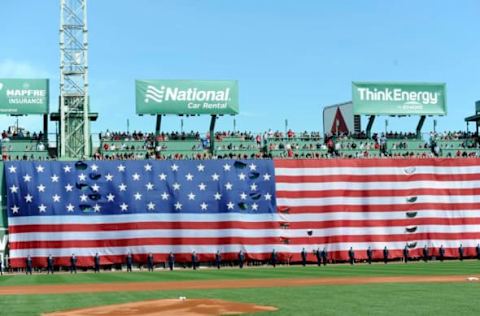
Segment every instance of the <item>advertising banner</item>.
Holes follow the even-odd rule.
[[[444,83],[399,83],[377,82],[352,82],[352,92],[353,108],[354,114],[373,115],[447,115],[446,100],[446,89]]]
[[[192,80],[136,80],[136,114],[178,114],[194,115],[205,114],[239,114],[238,85],[237,81],[214,81]]]
[[[0,114],[44,114],[49,112],[49,79],[0,79]]]

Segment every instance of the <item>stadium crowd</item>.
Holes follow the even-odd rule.
[[[375,133],[368,139],[364,131],[357,133],[329,135],[323,135],[317,131],[310,131],[297,132],[290,129],[285,132],[270,130],[259,133],[244,131],[219,131],[215,133],[215,151],[210,151],[210,136],[208,132],[202,136],[198,131],[182,132],[163,132],[158,135],[139,131],[127,132],[112,132],[108,130],[99,135],[100,145],[93,155],[93,159],[100,160],[171,159],[260,159],[268,158],[303,159],[336,158],[373,158],[382,157],[405,158],[454,157],[480,157],[480,147],[477,134],[461,131],[440,133],[430,132],[420,140],[415,133],[392,132],[384,133]],[[33,160],[56,159],[47,153],[47,143],[42,132],[32,132],[12,127],[2,132],[1,142],[2,160]]]
[[[43,132],[31,132],[22,128],[14,127],[12,126],[7,129],[2,131],[0,142],[1,148],[1,160],[38,160],[49,159],[47,151],[47,140]]]
[[[35,132],[31,133],[31,132],[23,129],[23,128],[10,127],[6,130],[3,130],[1,136],[1,141],[3,142],[7,142],[13,140],[30,140],[39,141],[44,140],[44,135],[42,131],[38,132],[39,133]]]
[[[285,132],[269,130],[261,133],[223,131],[215,133],[215,149],[212,155],[209,150],[210,144],[210,136],[208,132],[203,138],[198,132],[182,133],[177,132],[167,133],[162,133],[155,143],[153,134],[144,134],[136,131],[132,134],[124,133],[107,133],[101,138],[103,149],[95,153],[94,159],[218,159],[227,158],[231,159],[262,158],[303,158],[307,159],[328,158],[365,158],[382,157],[405,158],[450,157],[480,157],[478,138],[473,133],[461,132],[430,133],[428,140],[418,139],[416,134],[412,133],[392,132],[375,134],[370,138],[366,138],[365,132],[351,134],[323,135],[317,131],[296,132],[291,129]],[[194,140],[199,141],[187,150],[176,150],[177,143],[170,140],[181,141]],[[146,143],[131,145],[121,141],[144,140]],[[118,143],[108,143],[107,140],[116,140]]]

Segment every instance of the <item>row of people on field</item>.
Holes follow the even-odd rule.
[[[55,259],[51,254],[47,258],[47,274],[54,274]],[[34,266],[32,258],[30,255],[26,257],[25,267],[26,274],[32,274]],[[128,253],[125,259],[125,264],[128,272],[131,272],[134,264],[134,261],[132,253]],[[78,260],[75,254],[71,255],[69,269],[70,273],[77,273],[77,262]],[[153,271],[155,264],[153,253],[148,253],[146,263],[148,271]],[[100,256],[97,252],[93,258],[94,265],[93,267],[95,273],[100,272]],[[194,270],[198,269],[199,261],[195,250],[191,255],[191,263]],[[175,265],[175,256],[171,251],[168,256],[167,263],[170,270],[173,270]],[[222,262],[222,258],[221,254],[218,250],[215,256],[215,264],[218,269],[220,269]],[[238,254],[238,259],[240,268],[244,268],[245,256],[242,250]],[[0,272],[3,272],[1,262],[0,263]]]
[[[430,250],[426,244],[422,250],[422,260],[427,261],[431,259],[431,255]],[[406,244],[403,251],[403,260],[406,264],[411,259],[410,254],[410,248]],[[355,254],[353,247],[351,247],[348,252],[349,260],[350,264],[354,264],[356,259]],[[442,262],[445,258],[445,249],[442,244],[438,250],[438,258]],[[373,251],[371,247],[366,250],[367,257],[367,261],[370,265],[373,260]],[[458,253],[458,258],[463,261],[465,254],[463,246],[464,245],[460,245],[457,249]],[[385,246],[383,250],[383,261],[388,264],[389,256],[389,249]],[[476,249],[476,256],[480,261],[480,244],[478,244],[475,249]]]
[[[325,265],[329,262],[328,252],[326,248],[320,249],[313,250],[318,266]],[[146,264],[148,271],[153,271],[155,266],[155,262],[153,254],[149,253],[146,258],[146,262],[140,262]],[[55,259],[50,254],[47,258],[47,274],[54,273]],[[125,260],[127,272],[131,272],[134,262],[132,253],[127,253]],[[77,258],[75,254],[71,255],[69,269],[70,273],[77,273]],[[200,264],[197,253],[193,250],[190,262],[193,269],[196,270]],[[166,263],[169,269],[173,271],[175,264],[175,254],[170,251]],[[269,262],[274,268],[278,262],[278,253],[274,248],[270,255]],[[26,257],[26,274],[32,274],[33,266],[33,261],[30,255]],[[93,258],[94,266],[93,266],[95,273],[100,272],[100,256],[97,252]],[[222,254],[217,250],[214,260],[214,264],[219,270],[222,265]],[[304,247],[300,253],[301,263],[304,267],[308,262],[308,253]],[[241,250],[237,256],[237,262],[240,268],[243,268],[245,261],[245,253]],[[403,261],[406,263],[412,259],[410,256],[410,248],[406,245],[403,250]],[[426,261],[431,259],[430,249],[425,245],[422,251],[422,259]],[[348,252],[348,256],[350,264],[354,264],[357,259],[355,255],[355,251],[352,246]],[[373,251],[371,247],[366,250],[367,261],[370,265],[374,260]],[[442,262],[445,258],[445,249],[442,245],[439,249],[437,258]],[[390,259],[389,254],[389,249],[384,246],[383,253],[383,260],[386,264]],[[457,250],[459,259],[464,260],[464,249],[461,244]],[[476,248],[476,256],[480,261],[480,243]],[[0,262],[0,272],[3,270]]]

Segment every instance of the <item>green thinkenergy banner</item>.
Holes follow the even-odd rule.
[[[444,83],[401,83],[379,82],[352,82],[352,92],[353,108],[354,114],[373,115],[447,115],[446,96],[446,87]]]
[[[44,114],[49,112],[49,79],[0,79],[0,114]]]
[[[239,114],[238,85],[237,81],[218,81],[196,80],[136,80],[136,114],[185,114],[189,115],[208,114]]]

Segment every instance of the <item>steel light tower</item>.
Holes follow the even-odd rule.
[[[63,158],[77,158],[82,159],[90,156],[91,148],[90,140],[89,119],[88,76],[88,40],[87,17],[87,0],[61,0],[60,50],[60,85],[59,124],[59,155]]]

